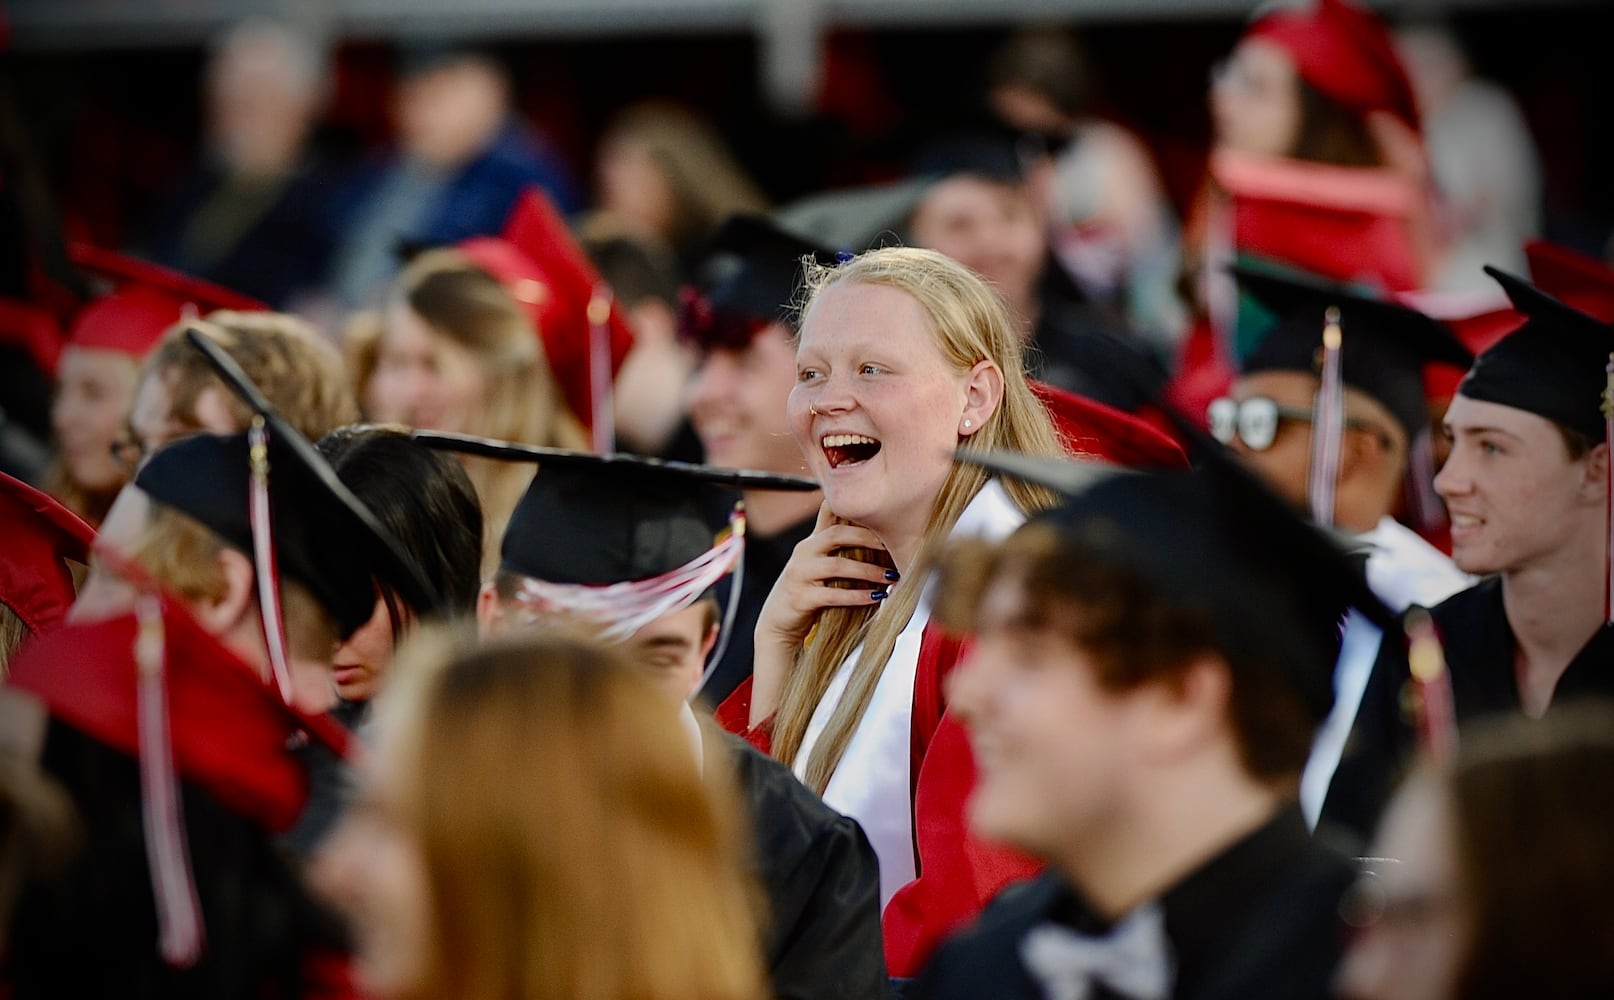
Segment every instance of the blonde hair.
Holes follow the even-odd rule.
[[[479,436],[549,447],[584,449],[589,445],[587,434],[570,409],[549,367],[541,341],[526,314],[495,277],[473,263],[459,250],[448,248],[429,251],[416,257],[399,277],[393,300],[410,308],[431,330],[466,349],[476,362],[486,387],[480,425],[466,430]],[[495,556],[510,515],[533,476],[531,465],[469,456],[462,461],[484,509],[484,565]],[[363,361],[363,345],[355,347],[354,358]]]
[[[288,313],[220,311],[211,312],[200,324],[185,320],[169,329],[145,363],[139,382],[155,377],[164,378],[170,393],[170,409],[177,423],[199,429],[196,407],[202,393],[211,388],[219,388],[237,429],[246,430],[253,411],[235,393],[226,388],[205,357],[189,344],[184,333],[191,324],[219,345],[236,361],[280,414],[308,440],[317,440],[334,428],[354,422],[359,414],[340,353],[306,322]]]
[[[661,695],[637,677],[614,650],[571,636],[527,636],[452,656],[452,636],[428,634],[407,651],[397,684],[382,700],[382,738],[397,769],[398,816],[421,849],[434,928],[420,980],[407,996],[494,1000],[565,998],[569,1000],[735,1000],[765,996],[758,927],[745,874],[748,850],[732,799],[717,800],[700,779],[690,741]],[[510,785],[510,767],[523,762],[520,783]]]
[[[8,676],[10,658],[32,634],[19,615],[4,601],[0,601],[0,683]]]
[[[218,559],[228,544],[200,521],[170,506],[153,501],[146,526],[129,557],[143,569],[165,590],[191,604],[223,598],[228,585]],[[340,633],[331,615],[302,583],[281,575],[280,592],[287,643],[293,655],[321,661],[327,661]]]
[[[1005,391],[998,407],[969,440],[971,447],[1012,450],[1032,455],[1056,456],[1064,453],[1048,413],[1032,391],[1025,375],[1019,330],[1001,297],[974,272],[938,252],[914,248],[891,247],[871,251],[833,268],[808,262],[803,324],[817,298],[836,284],[882,285],[914,297],[927,314],[935,342],[949,365],[962,374],[984,359],[993,363],[1002,373]],[[786,680],[773,730],[773,750],[778,759],[793,766],[809,723],[837,670],[860,644],[864,646],[843,695],[806,765],[806,784],[822,793],[839,763],[870,700],[899,635],[915,611],[922,587],[925,559],[882,606],[822,609]],[[989,478],[979,467],[955,464],[934,501],[921,548],[928,552],[946,538],[962,513]],[[1022,512],[1029,514],[1055,505],[1055,496],[1046,489],[1008,479],[1004,489]]]

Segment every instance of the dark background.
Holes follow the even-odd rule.
[[[512,70],[522,113],[550,135],[585,186],[589,183],[595,140],[614,111],[643,97],[667,97],[709,114],[768,195],[781,203],[821,188],[893,178],[918,139],[977,110],[985,58],[1011,25],[922,29],[838,28],[827,36],[825,85],[815,113],[803,118],[780,117],[760,98],[757,39],[743,32],[551,37],[503,36],[469,40],[497,54]],[[202,47],[192,44],[155,47],[34,51],[15,45],[0,65],[34,152],[44,163],[70,234],[117,246],[138,226],[143,212],[196,156]],[[1461,10],[1449,16],[1480,74],[1507,86],[1519,100],[1535,134],[1545,171],[1547,236],[1601,256],[1614,221],[1614,85],[1605,5],[1535,3]],[[1131,126],[1151,145],[1178,209],[1188,202],[1201,174],[1209,127],[1205,101],[1209,67],[1232,48],[1244,19],[1218,15],[1209,18],[1079,23],[1102,113]],[[358,160],[386,144],[394,47],[384,41],[347,41],[334,50],[335,96],[318,144],[332,159]]]

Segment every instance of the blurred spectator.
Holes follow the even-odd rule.
[[[1341,969],[1340,994],[1352,1000],[1478,1000],[1527,996],[1546,1000],[1609,996],[1614,990],[1614,864],[1607,847],[1614,828],[1608,788],[1614,780],[1614,718],[1606,705],[1588,705],[1547,722],[1514,719],[1465,741],[1455,768],[1443,769],[1426,762],[1402,786],[1381,823],[1370,866],[1345,915],[1362,928]]]
[[[1474,76],[1460,43],[1449,26],[1434,21],[1408,24],[1396,33],[1396,44],[1417,96],[1432,171],[1446,217],[1448,247],[1430,286],[1442,288],[1486,287],[1482,266],[1488,263],[1515,272],[1524,269],[1523,243],[1539,234],[1542,196],[1541,166],[1532,134],[1514,98],[1498,85]]]
[[[98,296],[75,314],[58,362],[51,420],[59,451],[46,476],[46,489],[91,525],[99,525],[131,471],[114,454],[131,414],[141,362],[166,332],[185,316],[227,309],[258,310],[261,304],[223,288],[113,252],[78,244],[69,253],[83,275],[96,279]]]
[[[205,158],[160,204],[136,249],[142,256],[240,291],[283,309],[322,280],[330,248],[327,208],[332,178],[307,150],[309,137],[326,101],[329,80],[324,51],[316,40],[282,22],[254,18],[231,27],[214,45],[204,78]]]
[[[543,446],[585,448],[588,440],[553,377],[540,340],[525,312],[492,275],[454,248],[423,252],[406,267],[382,309],[359,314],[350,327],[348,344],[361,407],[371,420]],[[499,538],[532,473],[519,464],[469,457],[464,464],[484,508],[484,559],[497,560]]]
[[[1126,411],[1142,405],[1133,373],[1151,360],[1120,316],[1101,304],[1093,303],[1053,256],[1019,160],[1006,136],[968,134],[938,141],[920,153],[913,172],[925,180],[906,222],[906,232],[913,245],[938,250],[986,278],[1005,299],[1031,350],[1026,353],[1029,375]]]
[[[767,208],[766,199],[710,124],[691,111],[668,103],[654,102],[632,106],[617,116],[607,127],[599,145],[597,173],[599,207],[617,217],[630,233],[670,246],[684,264],[690,264],[702,241],[725,219],[735,212],[761,212]]]
[[[400,671],[397,697],[389,693],[378,714],[377,752],[366,756],[360,801],[317,870],[321,885],[353,916],[361,985],[368,995],[392,997],[487,997],[724,1000],[761,997],[765,989],[744,843],[733,789],[706,783],[696,738],[614,651],[558,636],[451,654],[446,642],[434,643]]]
[[[472,236],[499,232],[523,188],[536,184],[546,190],[564,212],[574,211],[578,203],[568,171],[540,137],[511,112],[508,74],[491,56],[463,49],[417,53],[406,59],[395,97],[400,146],[380,168],[370,171],[347,194],[335,217],[343,235],[329,278],[331,289],[349,308],[375,303],[396,271],[399,244],[443,245]]]
[[[1179,267],[1177,225],[1146,146],[1123,126],[1093,115],[1084,54],[1074,37],[1063,31],[1044,29],[1018,32],[993,54],[988,68],[989,100],[999,119],[1045,144],[1048,153],[1032,169],[1032,187],[1058,259],[1093,297],[1118,307],[1141,333],[1162,344],[1173,343],[1186,318],[1174,291]]]
[[[276,409],[302,435],[312,440],[357,418],[357,408],[339,354],[306,322],[290,314],[221,310],[207,314],[199,328],[223,347]],[[148,357],[137,384],[126,437],[120,440],[117,454],[131,473],[162,444],[201,431],[227,435],[247,430],[253,413],[223,382],[203,355],[186,341],[186,325],[170,328]]]
[[[697,461],[700,457],[699,444],[684,418],[686,397],[696,364],[696,349],[679,338],[679,265],[667,249],[642,237],[628,235],[615,219],[601,213],[583,227],[583,247],[624,312],[633,333],[633,344],[616,375],[613,391],[614,422],[618,449],[632,453]]]

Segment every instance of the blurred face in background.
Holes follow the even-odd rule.
[[[134,359],[120,351],[69,345],[63,349],[58,370],[57,392],[51,410],[52,427],[60,447],[61,459],[69,480],[82,489],[98,492],[114,490],[125,481],[126,471],[114,457],[111,448],[123,431],[133,403],[138,373]]]
[[[406,152],[428,166],[441,171],[453,170],[472,160],[489,146],[505,119],[508,107],[508,84],[498,67],[481,58],[471,57],[452,60],[410,75],[399,85],[395,107],[401,145]]]
[[[272,177],[295,167],[319,111],[324,69],[318,54],[307,42],[289,35],[279,28],[259,25],[248,27],[230,39],[214,58],[207,82],[206,106],[209,143],[228,168],[244,174]]]
[[[1031,195],[1024,185],[1010,184],[971,175],[957,175],[931,186],[910,219],[909,228],[914,244],[939,251],[982,275],[1000,291],[1024,321],[1043,268],[1046,244]]]
[[[786,420],[786,406],[796,378],[795,350],[787,326],[777,322],[759,331],[743,349],[718,347],[708,351],[697,370],[691,392],[689,414],[704,447],[707,463],[730,468],[747,468],[800,475],[807,465]]]
[[[1218,68],[1212,81],[1211,104],[1217,148],[1239,152],[1277,156],[1288,155],[1295,146],[1301,125],[1301,106],[1298,83],[1299,77],[1293,60],[1282,48],[1268,41],[1252,39],[1241,43],[1226,63]]]
[[[601,206],[638,238],[660,241],[670,241],[678,224],[678,200],[671,177],[649,148],[629,137],[617,136],[601,145],[597,169],[597,181]]]
[[[371,417],[378,422],[395,422],[416,428],[461,433],[476,433],[487,387],[475,357],[467,348],[438,333],[407,305],[396,301],[387,306],[384,328],[377,346],[375,368],[365,392],[365,403]]]
[[[1339,971],[1339,994],[1351,1000],[1444,1000],[1455,996],[1457,977],[1470,936],[1462,902],[1451,808],[1442,785],[1426,773],[1420,773],[1403,787],[1387,810],[1371,853],[1370,871],[1354,891],[1346,915],[1361,928]]]

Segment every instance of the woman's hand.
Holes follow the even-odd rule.
[[[885,546],[874,532],[860,525],[837,523],[827,505],[821,506],[813,532],[796,546],[763,606],[756,625],[750,722],[755,727],[774,713],[793,657],[823,608],[867,606],[883,599],[897,578],[895,569],[838,554],[844,549],[863,548],[884,551]]]

